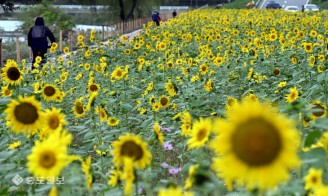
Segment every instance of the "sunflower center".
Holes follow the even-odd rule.
[[[296,93],[294,92],[292,93],[291,94],[291,99],[295,99],[296,97]]]
[[[10,80],[15,81],[19,79],[21,75],[19,71],[16,67],[10,67],[7,72],[7,75]]]
[[[323,107],[319,104],[313,104],[316,105],[312,108],[316,110],[315,111],[314,110],[313,115],[317,117],[321,117],[324,113],[324,107]]]
[[[253,167],[261,166],[269,164],[275,160],[281,150],[282,146],[282,142],[278,131],[275,126],[261,118],[254,118],[237,126],[235,132],[232,136],[232,149],[238,158],[249,165]]]
[[[84,110],[82,103],[78,102],[79,103],[76,103],[75,107],[75,111],[79,114],[83,114]]]
[[[202,141],[206,136],[206,131],[207,133],[206,129],[200,129],[197,134],[197,141]]]
[[[110,122],[112,125],[115,124],[116,124],[116,119],[111,119]]]
[[[11,91],[7,89],[6,89],[4,93],[6,96],[10,95],[11,93]]]
[[[37,110],[35,106],[29,103],[24,102],[19,105],[15,107],[14,112],[14,114],[17,120],[22,123],[25,124],[33,124],[38,118],[38,114]]]
[[[101,110],[100,114],[102,118],[105,118],[106,116],[106,112],[103,110]]]
[[[58,120],[57,116],[53,116],[49,118],[48,123],[49,127],[54,130],[58,128],[59,124],[59,118]]]
[[[51,86],[47,86],[46,88],[45,86],[44,93],[45,95],[50,97],[54,95],[56,92],[56,90]]]
[[[318,180],[317,176],[313,176],[311,179],[311,181],[314,185],[315,184],[319,181]]]
[[[201,68],[203,72],[204,72],[208,69],[204,66]]]
[[[162,106],[166,106],[168,103],[168,99],[165,97],[164,97],[160,99],[160,102]]]
[[[56,159],[55,154],[51,151],[46,151],[44,152],[40,155],[40,157],[39,164],[44,168],[49,169],[53,167],[56,163]]]
[[[98,89],[97,85],[92,84],[91,86],[90,84],[90,91],[94,92],[98,90]]]
[[[275,75],[279,75],[280,74],[280,70],[278,69],[274,69],[273,74]]]
[[[122,146],[121,150],[121,154],[124,156],[127,156],[133,158],[135,159],[133,160],[138,160],[142,158],[143,156],[143,151],[141,147],[134,142],[132,141],[129,141],[125,142]]]

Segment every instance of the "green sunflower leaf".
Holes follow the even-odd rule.
[[[317,142],[317,140],[321,137],[322,133],[322,132],[317,130],[312,132],[311,132],[307,135],[304,143],[304,147],[309,147],[313,144]]]

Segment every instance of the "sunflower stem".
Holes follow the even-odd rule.
[[[14,140],[7,131],[10,129],[7,129],[4,131],[8,137],[10,141],[10,143],[14,141]]]
[[[123,78],[124,90],[124,102],[126,102],[126,82]]]

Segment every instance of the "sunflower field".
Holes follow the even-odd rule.
[[[327,116],[328,94],[328,11],[291,13],[280,10],[266,10],[202,9],[181,13],[175,18],[162,23],[159,27],[151,23],[145,24],[140,34],[132,38],[125,35],[119,35],[104,42],[100,41],[98,34],[93,30],[89,37],[77,36],[78,51],[71,51],[66,47],[62,56],[56,55],[57,44],[53,44],[48,55],[48,62],[40,66],[41,58],[36,58],[35,69],[31,70],[25,60],[18,62],[9,59],[1,71],[0,170],[0,195],[175,195],[328,195],[328,121]]]

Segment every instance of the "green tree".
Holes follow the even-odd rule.
[[[58,41],[58,34],[59,30],[64,30],[64,35],[68,34],[65,32],[72,30],[72,29],[75,25],[72,21],[71,17],[60,10],[53,7],[52,3],[48,1],[43,1],[43,2],[37,5],[27,8],[18,14],[18,19],[24,22],[20,29],[24,34],[27,34],[29,30],[33,25],[34,27],[34,22],[36,17],[43,17],[45,21],[45,25],[49,27],[49,29],[53,32],[57,39]]]
[[[15,0],[17,1],[11,0],[0,0],[0,5],[2,8],[4,12],[4,13],[13,12],[18,9],[20,9],[20,6],[14,4],[16,3],[30,5],[39,3],[43,0],[20,0],[22,1]]]
[[[126,20],[131,19],[138,18],[150,15],[153,9],[158,9],[160,5],[160,0],[116,0],[117,4],[114,4],[109,7],[113,7],[110,9],[117,9],[117,5],[119,6],[119,14],[120,20]]]

